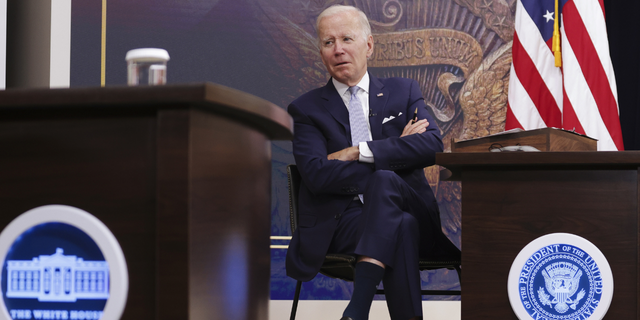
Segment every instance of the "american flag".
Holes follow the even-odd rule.
[[[555,19],[558,18],[555,11],[555,0],[518,0],[517,4],[513,45],[513,60],[510,77],[507,117],[505,129],[521,128],[527,130],[545,127],[565,128],[598,139],[598,150],[623,150],[622,136],[620,127],[617,92],[614,72],[609,53],[609,47],[606,30],[603,0],[558,0],[558,9],[561,18],[559,22],[560,43],[562,67],[556,67],[552,47]]]

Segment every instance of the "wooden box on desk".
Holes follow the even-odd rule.
[[[489,152],[492,146],[497,147],[515,146],[517,145],[534,147],[541,151],[597,151],[597,140],[586,136],[563,130],[554,128],[543,128],[533,130],[513,132],[487,136],[482,138],[459,141],[453,141],[451,148],[451,152]]]

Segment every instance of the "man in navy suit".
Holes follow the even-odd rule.
[[[317,18],[317,29],[322,60],[332,78],[327,85],[304,94],[289,105],[288,110],[294,121],[293,153],[302,178],[299,194],[299,209],[298,228],[294,234],[287,253],[287,274],[296,280],[308,281],[315,277],[327,252],[355,254],[358,258],[354,291],[350,302],[343,314],[343,320],[366,320],[378,282],[383,281],[390,315],[393,320],[422,319],[418,258],[437,255],[442,246],[453,246],[442,233],[436,200],[422,169],[435,163],[435,153],[443,150],[439,128],[428,112],[418,85],[415,81],[401,78],[382,79],[368,75],[367,60],[372,54],[374,44],[368,20],[363,12],[353,7],[337,5],[327,9]]]

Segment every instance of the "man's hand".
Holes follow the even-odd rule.
[[[354,146],[352,147],[346,148],[328,155],[328,159],[330,160],[351,161],[355,161],[359,159],[359,154],[360,154],[358,146]]]
[[[406,126],[405,125],[402,135],[399,137],[402,137],[414,134],[419,134],[425,132],[427,127],[429,126],[429,121],[428,123],[427,119],[422,119],[412,124],[412,121],[409,121]]]

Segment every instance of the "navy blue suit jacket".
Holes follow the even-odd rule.
[[[435,153],[443,150],[440,131],[435,121],[427,111],[422,94],[416,81],[403,78],[376,78],[371,75],[369,88],[370,124],[373,141],[367,142],[373,154],[375,163],[371,164],[357,161],[328,160],[326,155],[352,146],[348,110],[331,81],[327,85],[304,94],[289,105],[288,110],[294,121],[293,154],[302,178],[302,183],[299,193],[299,212],[298,227],[289,246],[286,263],[287,274],[294,279],[305,281],[311,280],[317,273],[323,261],[338,222],[333,216],[344,211],[356,195],[363,192],[371,174],[377,170],[393,170],[422,196],[429,209],[435,232],[441,233],[440,220],[435,197],[424,175],[423,168],[435,164]],[[429,125],[426,132],[399,138],[406,124],[412,119],[417,107],[419,119],[428,119]],[[393,117],[383,124],[383,119]]]

